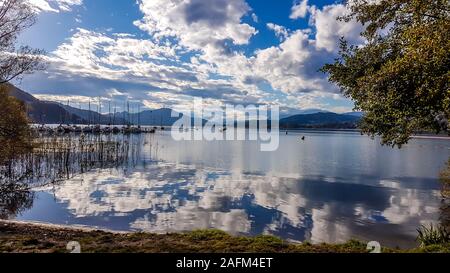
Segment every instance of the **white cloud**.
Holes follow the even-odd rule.
[[[318,8],[314,6],[307,8],[311,13],[309,28],[290,31],[283,26],[268,23],[267,27],[273,30],[280,39],[280,44],[257,50],[252,54],[244,54],[241,50],[257,32],[255,28],[242,22],[242,18],[252,10],[244,0],[215,0],[207,3],[199,0],[157,0],[153,1],[141,0],[138,6],[145,16],[134,24],[151,35],[149,40],[125,33],[102,33],[81,29],[76,30],[72,37],[62,44],[50,55],[49,60],[52,64],[48,75],[54,79],[93,78],[103,81],[126,83],[134,86],[128,95],[141,101],[146,100],[146,105],[182,105],[184,100],[194,97],[203,97],[216,104],[237,102],[279,104],[290,107],[333,109],[343,111],[343,106],[329,106],[324,101],[343,100],[335,86],[329,83],[325,75],[317,71],[325,64],[335,59],[339,37],[344,36],[352,41],[362,42],[359,36],[362,27],[354,22],[336,22],[336,17],[344,14],[347,10],[345,6],[338,4]],[[115,86],[108,84],[102,92],[106,94],[108,90]],[[261,87],[268,85],[275,90],[271,90]],[[90,89],[100,89],[90,85]]]
[[[214,63],[217,73],[229,76],[243,84],[257,85],[264,82],[269,83],[273,88],[286,94],[299,95],[303,93],[319,92],[330,93],[336,93],[337,88],[329,84],[324,74],[317,72],[326,61],[332,60],[332,56],[325,51],[317,49],[315,41],[311,39],[308,30],[297,30],[290,34],[280,45],[256,51],[254,56],[247,57],[240,53],[236,53],[231,56],[216,56],[205,60]]]
[[[304,18],[306,17],[308,10],[308,0],[303,0],[300,2],[294,2],[294,4],[291,10],[291,13],[290,18],[296,20],[294,19]]]
[[[83,0],[27,0],[29,3],[35,7],[37,11],[48,12],[66,12],[71,11],[73,5],[74,6],[78,6],[83,4]]]
[[[73,36],[51,53],[47,58],[50,64],[47,74],[47,79],[40,79],[39,82],[56,81],[84,82],[93,79],[104,85],[106,81],[131,86],[137,86],[137,90],[124,94],[130,99],[137,99],[147,106],[152,105],[147,101],[152,100],[154,105],[166,103],[170,106],[180,105],[192,98],[200,96],[208,100],[212,103],[219,104],[223,101],[242,101],[244,98],[257,103],[262,96],[255,86],[250,86],[226,79],[216,79],[209,77],[214,69],[202,61],[194,61],[196,57],[192,58],[194,64],[179,61],[183,49],[176,44],[172,44],[136,38],[129,35],[100,33],[83,29],[77,29]],[[109,84],[102,88],[88,86],[89,90],[94,89],[97,95],[109,96],[111,88],[116,86]]]
[[[287,36],[288,38],[289,33],[287,29],[285,27],[272,23],[268,23],[267,26],[270,30],[273,30],[278,38],[280,38],[280,40],[282,40],[286,39]]]
[[[140,0],[140,9],[145,14],[142,20],[135,22],[137,26],[153,35],[155,37],[161,39],[169,37],[173,37],[179,39],[179,44],[191,50],[201,50],[209,46],[218,47],[223,46],[224,41],[230,40],[234,45],[243,45],[248,44],[250,37],[257,33],[255,28],[247,24],[241,22],[241,18],[249,12],[250,8],[244,0],[213,0],[209,1],[195,0],[186,1],[182,0]]]
[[[121,35],[113,35],[114,37],[110,37],[100,33],[82,29],[78,29],[76,33],[65,43],[61,45],[53,52],[51,61],[58,62],[69,70],[73,70],[84,73],[87,75],[107,77],[112,75],[112,78],[120,72],[129,72],[137,75],[149,68],[153,64],[146,59],[161,60],[165,60],[171,58],[176,58],[176,48],[169,46],[164,46],[158,45],[149,40],[143,40]]]
[[[344,36],[353,42],[363,42],[359,34],[363,27],[354,21],[348,22],[336,22],[337,17],[344,14],[347,10],[345,6],[336,4],[319,9],[314,6],[310,8],[313,13],[311,20],[311,29],[299,29],[290,33],[285,27],[271,23],[267,24],[268,28],[274,30],[276,34],[282,40],[279,45],[256,51],[254,55],[249,57],[237,52],[230,54],[224,54],[215,47],[206,47],[200,58],[207,63],[213,64],[216,72],[222,75],[226,75],[244,84],[268,83],[276,90],[288,95],[297,96],[299,100],[305,94],[314,95],[315,100],[307,100],[311,102],[310,107],[318,107],[318,101],[327,96],[336,99],[343,99],[339,96],[337,87],[329,83],[325,75],[318,71],[324,64],[331,61],[336,57],[335,53],[338,47],[340,37]],[[334,26],[332,30],[328,29],[330,25]],[[296,102],[297,106],[304,102]]]
[[[70,103],[81,104],[79,103],[85,104],[90,102],[88,101],[92,100],[92,98],[87,96],[74,96],[56,95],[37,94],[35,97],[41,100],[46,101],[52,101],[67,104],[68,100]]]
[[[258,16],[254,13],[252,13],[251,18],[252,16],[252,20],[256,23],[260,22],[259,21],[259,20]]]
[[[338,42],[341,37],[345,37],[346,40],[353,44],[360,44],[364,41],[360,34],[363,29],[362,25],[354,20],[349,21],[351,22],[338,21],[337,18],[348,13],[348,9],[345,5],[339,4],[322,7],[324,9],[319,9],[314,6],[311,9],[312,16],[311,20],[316,29],[316,38],[317,48],[326,50],[331,52],[338,50]]]

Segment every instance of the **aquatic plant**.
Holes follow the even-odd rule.
[[[123,139],[110,139],[100,136],[75,136],[70,135],[62,137],[58,136],[42,137],[35,139],[34,148],[31,152],[19,155],[6,165],[0,165],[0,180],[12,182],[25,182],[31,186],[37,186],[48,183],[52,183],[68,179],[78,174],[86,172],[95,168],[117,167],[134,157],[137,149],[129,142]]]
[[[34,198],[34,193],[33,189],[59,183],[94,169],[126,167],[133,167],[139,162],[138,158],[141,154],[141,143],[129,140],[130,136],[126,137],[117,137],[94,135],[81,135],[70,134],[62,136],[40,136],[34,140],[32,152],[19,154],[6,164],[0,164],[0,219],[6,219],[14,217],[22,211],[32,206]]]
[[[442,225],[449,230],[450,230],[450,160],[449,160],[444,170],[441,172],[440,177],[441,182],[442,186],[442,191],[441,189],[442,197],[441,214],[440,218],[441,224]]]
[[[421,247],[425,247],[435,245],[441,245],[450,243],[450,232],[444,227],[440,225],[434,226],[436,225],[431,224],[428,226],[424,226],[426,225],[420,226],[422,227],[417,230],[418,231],[418,235],[417,240],[420,244]]]

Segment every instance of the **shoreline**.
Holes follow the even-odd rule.
[[[343,244],[324,244],[296,243],[288,242],[276,237],[264,235],[253,237],[233,236],[218,230],[200,230],[183,233],[175,233],[159,234],[139,232],[130,232],[114,231],[81,226],[70,226],[31,222],[0,220],[0,253],[68,253],[67,244],[73,241],[80,242],[81,252],[90,253],[368,253],[367,243],[353,240]],[[432,247],[412,249],[399,249],[383,248],[381,252],[388,253],[450,252],[450,246],[432,246]]]
[[[283,135],[283,132],[287,132],[285,131],[296,133],[294,132],[316,133],[325,132],[329,132],[340,133],[338,132],[347,133],[361,133],[361,129],[341,128],[302,128],[304,127],[296,128],[287,128],[279,127],[280,135]],[[421,133],[411,136],[411,139],[425,139],[446,140],[450,140],[450,136],[443,134],[434,134],[430,132],[429,133],[425,133],[421,134]],[[162,127],[167,128],[162,131],[169,131],[170,125],[143,125],[140,127],[149,129],[152,128],[157,128]],[[45,124],[46,126],[50,126],[51,128],[59,126],[58,124]],[[75,126],[92,126],[87,124],[72,124]],[[30,124],[31,127],[36,128],[40,126],[40,124]],[[105,124],[99,125],[103,127],[109,127]],[[121,127],[126,125],[113,125],[116,126]],[[239,129],[244,129],[243,127]],[[245,128],[247,130],[249,129]]]
[[[72,230],[81,231],[89,233],[90,232],[100,231],[102,232],[114,234],[121,234],[134,233],[129,231],[122,231],[114,230],[92,226],[78,225],[71,225],[55,224],[37,221],[31,221],[9,220],[0,220],[0,226],[3,224],[19,225],[35,227],[45,229],[51,229]]]

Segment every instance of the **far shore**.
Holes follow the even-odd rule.
[[[314,133],[321,132],[333,132],[354,133],[361,133],[361,129],[339,128],[309,128],[305,127],[297,128],[285,128],[281,127],[279,128],[281,135],[284,132],[310,132]],[[450,140],[450,135],[444,134],[434,134],[431,132],[426,132],[424,133],[418,133],[410,137],[413,139],[427,139],[446,140]],[[149,128],[162,127],[169,128],[172,126],[166,125],[142,125],[143,128]],[[92,126],[87,124],[71,124],[78,126]],[[36,127],[41,126],[41,124],[32,123],[31,126]],[[56,127],[61,124],[45,124],[49,126]],[[121,127],[126,125],[115,124],[115,126]],[[109,125],[103,124],[100,126],[107,126]]]
[[[94,228],[75,226],[66,226],[47,224],[0,220],[0,252],[7,253],[70,253],[67,246],[68,242],[78,242],[81,248],[81,252],[92,253],[368,253],[367,243],[353,240],[343,244],[315,244],[305,243],[297,244],[284,241],[276,237],[263,235],[254,237],[237,237],[218,230],[200,230],[183,233],[176,233],[158,234],[138,232],[117,232],[106,230],[98,230]],[[432,246],[427,248],[407,249],[395,249],[383,248],[382,252],[400,253],[433,252],[450,252],[450,246]]]
[[[439,136],[425,135],[415,135],[417,136],[412,136],[413,139],[429,139],[446,140],[450,140],[450,136],[441,136],[437,135]]]

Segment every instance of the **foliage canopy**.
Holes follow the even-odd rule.
[[[0,166],[16,155],[29,151],[32,147],[31,140],[31,131],[28,122],[28,118],[26,114],[25,104],[8,95],[8,85],[0,85]]]
[[[446,0],[353,0],[347,2],[350,13],[338,19],[348,21],[354,18],[366,27],[362,35],[366,40],[365,45],[350,45],[341,38],[339,57],[334,63],[325,66],[321,69],[330,75],[330,80],[339,86],[343,94],[354,101],[356,110],[363,111],[365,115],[360,126],[363,132],[372,136],[381,135],[385,144],[395,146],[407,143],[414,131],[432,130],[438,133],[444,131],[449,132],[448,120],[450,116],[449,68],[450,64],[450,1]]]

